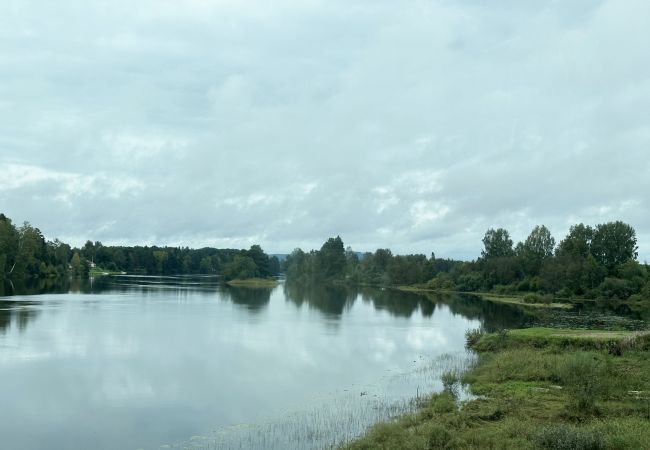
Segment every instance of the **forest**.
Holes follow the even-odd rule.
[[[87,241],[83,247],[75,248],[58,240],[47,241],[40,230],[27,223],[17,227],[4,214],[0,214],[0,279],[21,280],[69,276],[78,277],[87,277],[92,267],[97,267],[110,272],[116,271],[148,275],[213,274],[220,274],[226,280],[276,276],[280,270],[280,263],[277,257],[267,255],[259,245],[253,245],[247,250],[204,248],[196,249],[173,247],[139,246],[105,246],[98,242]]]
[[[346,247],[339,236],[327,240],[320,249],[307,252],[297,248],[281,263],[277,257],[267,255],[258,244],[247,249],[231,249],[142,246],[107,246],[88,240],[82,248],[75,248],[58,240],[47,241],[40,230],[26,222],[17,228],[6,215],[0,214],[0,278],[21,280],[65,276],[86,277],[93,266],[106,270],[148,275],[219,274],[225,280],[272,277],[284,272],[289,283],[338,283],[383,286],[417,286],[428,289],[468,292],[490,292],[498,294],[529,294],[525,298],[532,302],[550,301],[551,296],[557,298],[582,297],[596,299],[613,299],[637,301],[650,299],[650,271],[648,265],[637,261],[637,242],[635,229],[628,224],[618,221],[594,225],[577,224],[571,227],[568,233],[558,244],[545,225],[535,226],[525,240],[515,245],[508,231],[502,228],[487,230],[482,240],[483,248],[480,257],[470,262],[438,258],[433,254],[394,255],[390,249],[378,249],[373,253],[359,254]]]
[[[500,294],[527,294],[524,299],[531,302],[550,302],[551,298],[563,298],[580,297],[596,299],[614,299],[636,301],[650,299],[650,271],[648,265],[637,262],[637,242],[635,230],[629,225],[620,221],[614,221],[593,226],[582,224],[573,225],[558,245],[546,226],[536,226],[524,241],[514,244],[508,231],[502,228],[487,230],[482,241],[483,247],[480,257],[472,261],[461,261],[437,258],[433,254],[429,257],[422,254],[394,255],[388,248],[360,255],[345,247],[340,237],[329,238],[320,249],[307,253],[299,249],[293,250],[284,263],[287,281],[291,283],[325,282],[388,286],[418,286],[433,290],[471,292],[490,292]]]

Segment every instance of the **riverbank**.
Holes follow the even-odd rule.
[[[274,279],[251,278],[249,279],[237,279],[226,282],[227,285],[234,287],[262,288],[275,288],[280,283]]]
[[[573,305],[572,299],[544,296],[533,293],[528,293],[520,295],[506,295],[487,292],[476,292],[449,290],[436,290],[418,286],[396,286],[395,289],[407,292],[423,293],[427,292],[449,294],[464,294],[477,296],[489,301],[493,302],[535,308],[571,309]]]
[[[446,374],[443,378],[445,390],[424,401],[417,413],[374,426],[365,436],[343,447],[348,450],[371,449],[634,449],[650,448],[650,334],[643,332],[536,328],[489,333],[468,333],[468,346],[479,353],[478,365],[465,374]],[[456,398],[461,383],[468,387],[475,399],[460,404]]]

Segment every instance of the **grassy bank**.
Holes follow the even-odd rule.
[[[468,333],[468,344],[480,354],[479,361],[475,368],[461,377],[476,398],[462,404],[458,403],[453,373],[442,378],[446,388],[423,403],[418,413],[400,418],[393,422],[376,425],[362,438],[347,445],[346,449],[637,449],[650,448],[650,334],[634,332],[531,328],[484,335],[479,333]]]
[[[93,277],[111,275],[117,275],[124,274],[124,272],[117,271],[113,271],[99,267],[94,267],[89,270],[89,276]]]
[[[248,279],[237,279],[226,282],[229,286],[238,287],[261,288],[273,288],[279,285],[277,280],[273,279],[252,278]]]
[[[452,290],[436,290],[418,286],[398,286],[396,289],[407,292],[411,292],[422,293],[431,292],[451,294],[463,294],[474,295],[488,301],[534,308],[545,308],[570,309],[574,306],[570,299],[545,296],[532,293],[523,293],[520,295],[507,295],[484,292],[468,292]]]

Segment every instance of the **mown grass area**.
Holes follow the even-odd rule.
[[[462,404],[457,402],[456,387],[447,381],[445,390],[425,401],[417,413],[375,426],[362,438],[343,447],[347,449],[549,449],[650,449],[650,336],[646,333],[579,330],[562,330],[538,328],[488,334],[468,333],[468,343],[479,352],[479,362],[472,370],[462,376],[462,382],[468,384],[476,398]]]
[[[253,278],[248,279],[237,279],[226,282],[229,285],[235,287],[263,288],[273,288],[279,285],[277,280],[273,279]]]

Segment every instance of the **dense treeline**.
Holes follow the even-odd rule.
[[[70,246],[57,240],[50,242],[46,242],[40,230],[26,223],[17,228],[4,214],[0,214],[0,278],[19,279],[63,276],[69,272],[79,275],[87,274],[89,266],[80,257],[78,252],[73,252]]]
[[[26,223],[17,228],[6,215],[0,214],[0,279],[19,280],[71,276],[86,277],[93,266],[100,267],[104,270],[153,275],[194,274],[221,274],[225,280],[275,276],[280,272],[280,264],[277,256],[269,257],[259,245],[253,245],[247,250],[205,248],[199,249],[147,246],[128,247],[124,246],[105,246],[100,243],[88,241],[82,248],[76,249],[58,240],[46,241],[40,230]]]
[[[105,246],[98,242],[93,243],[88,241],[80,251],[81,256],[87,260],[109,271],[123,271],[128,273],[173,275],[178,274],[221,274],[226,280],[258,277],[263,278],[277,275],[281,269],[279,261],[276,256],[269,257],[259,245],[254,245],[248,250],[206,248],[196,249],[172,247],[140,246],[133,247],[117,246]]]
[[[340,237],[330,238],[320,250],[307,253],[297,249],[285,260],[285,268],[288,282],[310,282],[314,281],[382,285],[419,285],[438,290],[454,290],[471,292],[490,291],[502,294],[534,293],[526,297],[530,301],[547,301],[545,294],[561,297],[578,297],[627,300],[650,300],[650,267],[637,262],[637,243],[635,230],[628,224],[618,221],[592,226],[581,224],[572,226],[567,236],[556,245],[555,239],[545,226],[536,226],[525,240],[515,245],[506,229],[489,229],[482,240],[484,248],[478,260],[466,262],[435,258],[433,254],[428,258],[424,255],[394,255],[387,248],[360,255],[345,248]]]

